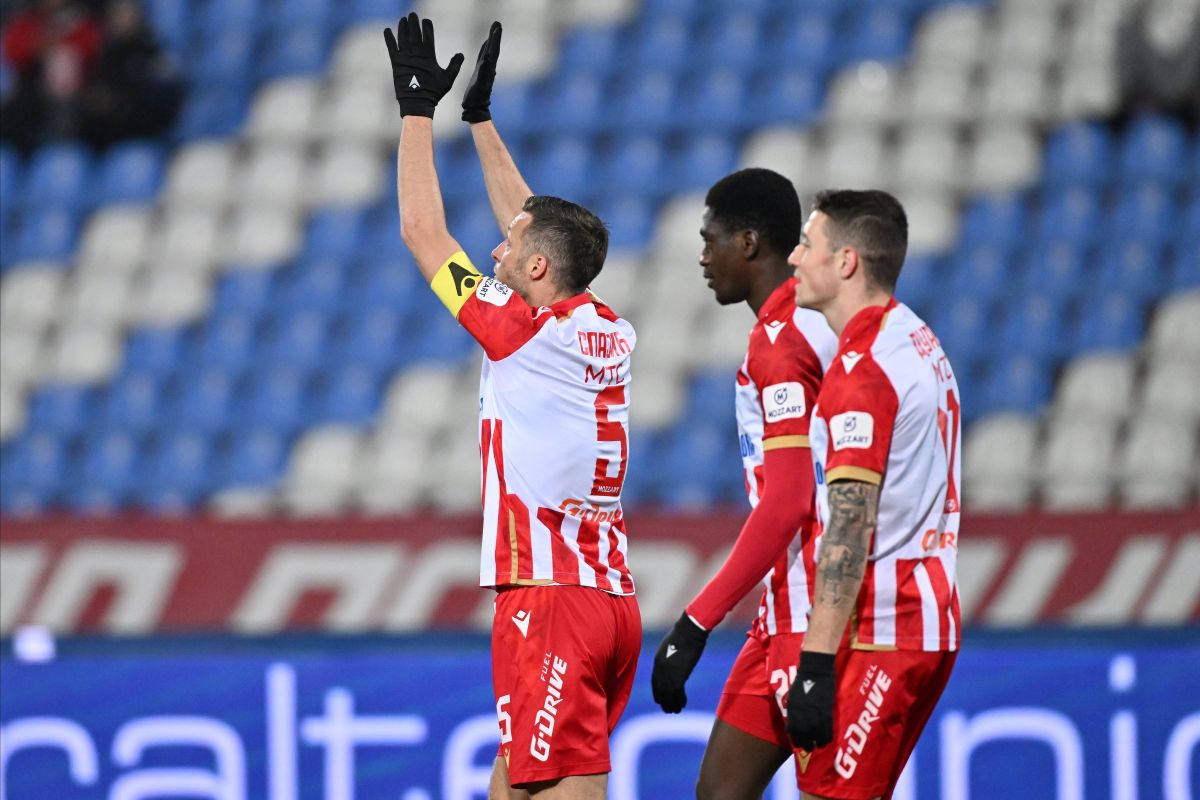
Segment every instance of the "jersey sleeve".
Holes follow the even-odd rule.
[[[851,373],[836,375],[836,391],[821,394],[821,414],[828,424],[829,438],[825,469],[826,484],[841,480],[855,480],[879,485],[885,472],[898,410],[898,397],[892,384],[874,361],[864,358]]]
[[[750,376],[760,391],[758,399],[763,419],[763,452],[782,447],[808,447],[811,414],[820,386],[822,375],[821,364],[802,340],[785,349],[770,352],[769,356],[753,360],[750,366]]]
[[[431,286],[435,293],[457,320],[479,343],[494,362],[510,355],[531,339],[539,327],[538,320],[553,314],[539,314],[508,286],[490,277],[483,276],[474,266],[463,252],[459,251],[449,258],[434,276]]]

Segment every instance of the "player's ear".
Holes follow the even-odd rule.
[[[852,278],[862,265],[857,250],[851,247],[842,247],[839,252],[839,276],[844,279],[848,279]]]
[[[743,256],[746,260],[750,260],[756,257],[759,247],[759,236],[758,232],[751,229],[741,231],[738,235],[738,241]]]
[[[549,262],[546,256],[541,254],[535,254],[529,260],[526,266],[528,273],[528,277],[532,280],[539,280],[548,277]]]

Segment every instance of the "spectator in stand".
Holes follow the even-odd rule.
[[[84,94],[83,136],[96,147],[103,148],[123,139],[155,136],[164,133],[174,120],[182,100],[183,86],[173,61],[165,52],[147,23],[137,2],[133,0],[114,0],[106,10],[105,37],[93,83]]]
[[[1200,124],[1200,7],[1192,0],[1155,0],[1137,4],[1123,21],[1118,30],[1117,61],[1123,114],[1132,115],[1148,110],[1163,112],[1178,116],[1192,124]]]
[[[3,58],[16,74],[14,87],[0,112],[0,137],[29,152],[45,140],[73,137],[80,132],[80,99],[94,69],[101,45],[102,32],[98,23],[83,5],[71,0],[37,0],[13,17],[3,32],[2,41]]]

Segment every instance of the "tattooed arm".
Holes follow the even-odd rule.
[[[839,647],[859,594],[877,521],[878,485],[852,480],[839,480],[830,484],[828,490],[829,522],[821,540],[811,617],[802,650],[822,653],[835,653]]]

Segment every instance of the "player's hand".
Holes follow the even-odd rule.
[[[385,27],[384,36],[390,58],[396,97],[400,106],[401,116],[418,115],[432,118],[437,103],[451,88],[464,60],[463,54],[457,53],[445,68],[440,67],[436,57],[433,25],[430,19],[420,20],[414,12],[399,20],[395,34]]]
[[[467,86],[462,105],[462,120],[469,123],[477,123],[490,120],[490,98],[496,74],[496,69],[502,33],[502,24],[496,20],[491,26],[488,37],[480,49],[474,71]]]
[[[792,743],[807,752],[828,744],[833,740],[833,708],[836,682],[834,654],[811,652],[802,652],[797,674],[788,694],[786,727]]]
[[[685,706],[687,701],[684,685],[701,656],[709,634],[695,623],[685,612],[661,642],[655,656],[651,679],[653,699],[666,713],[679,713]]]

